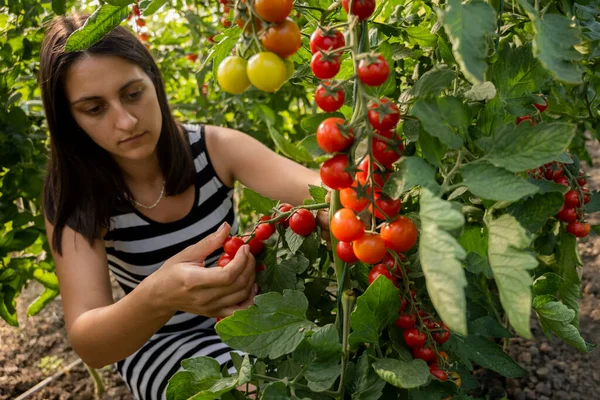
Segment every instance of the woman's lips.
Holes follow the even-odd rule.
[[[137,135],[121,141],[120,143],[126,143],[134,141],[140,138],[148,132],[144,132],[142,133]]]

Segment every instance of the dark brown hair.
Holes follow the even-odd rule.
[[[132,196],[124,180],[120,169],[109,153],[98,145],[77,125],[70,112],[64,88],[66,74],[70,66],[83,55],[107,55],[120,57],[139,66],[153,82],[162,114],[162,126],[157,148],[159,164],[166,180],[165,193],[171,195],[182,193],[194,182],[194,166],[190,147],[171,113],[160,71],[148,50],[137,38],[124,27],[120,26],[110,32],[100,41],[83,52],[65,52],[64,48],[69,35],[84,24],[88,16],[81,14],[56,17],[49,25],[42,45],[40,59],[40,84],[45,113],[50,133],[50,151],[44,188],[43,206],[46,217],[55,226],[52,247],[62,255],[62,234],[64,227],[68,226],[81,234],[93,245],[93,241],[100,237],[101,229],[109,227],[111,215],[123,207],[132,209]]]

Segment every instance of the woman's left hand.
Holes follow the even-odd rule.
[[[329,213],[328,209],[322,209],[318,210],[316,218],[317,225],[321,228],[321,235],[323,240],[325,240],[328,249],[331,250],[331,240],[329,222]],[[330,203],[330,192],[328,192],[325,198],[326,202]]]

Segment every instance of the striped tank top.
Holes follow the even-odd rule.
[[[113,216],[108,230],[104,238],[109,268],[126,294],[132,291],[141,281],[159,268],[166,260],[215,231],[225,221],[231,225],[231,232],[237,232],[237,221],[232,199],[233,191],[219,179],[210,161],[202,125],[184,125],[190,142],[196,172],[194,205],[189,213],[178,221],[162,223],[151,220],[137,210]],[[204,356],[213,357],[223,366],[231,367],[230,348],[221,342],[214,329],[215,319],[178,311],[163,327],[152,336],[146,344],[135,353],[117,363],[117,369],[136,399],[145,400],[166,399],[166,388],[169,378],[180,369],[180,363],[183,359]],[[206,259],[206,267],[214,267],[222,251],[218,250]]]

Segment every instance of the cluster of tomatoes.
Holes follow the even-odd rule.
[[[127,22],[128,21],[134,20],[135,24],[138,28],[143,28],[146,26],[146,22],[141,14],[141,10],[136,2],[132,7],[127,18]],[[149,33],[146,31],[140,31],[138,34],[138,38],[143,42],[147,42],[150,37]]]
[[[516,122],[517,127],[520,123],[521,123],[525,121],[529,121],[533,127],[534,125],[535,127],[535,121],[534,117],[530,114],[526,115],[517,117]],[[541,104],[535,103],[532,105],[537,109],[539,113],[543,113],[548,107],[548,101],[546,97],[544,96],[540,96],[542,100],[543,100],[545,104]]]
[[[583,206],[588,203],[591,199],[587,185],[587,179],[581,170],[577,179],[569,179],[565,174],[565,170],[563,165],[556,162],[545,164],[545,165],[530,173],[534,178],[551,180],[558,184],[566,186],[570,189],[564,196],[564,203],[561,209],[556,216],[561,221],[567,223],[566,231],[577,237],[583,237],[588,236],[591,230],[590,224],[585,221],[585,210]]]
[[[236,23],[244,33],[260,38],[264,50],[253,55],[247,60],[237,54],[225,58],[219,65],[217,76],[218,83],[224,91],[233,94],[241,94],[252,85],[258,89],[267,92],[275,92],[291,77],[294,71],[294,64],[289,57],[296,53],[301,46],[301,33],[299,27],[292,19],[288,18],[293,8],[293,0],[255,0],[253,4],[249,4],[244,0],[235,3],[234,16]],[[230,0],[220,0],[228,13],[233,6]],[[224,16],[222,22],[226,21],[231,24]]]

